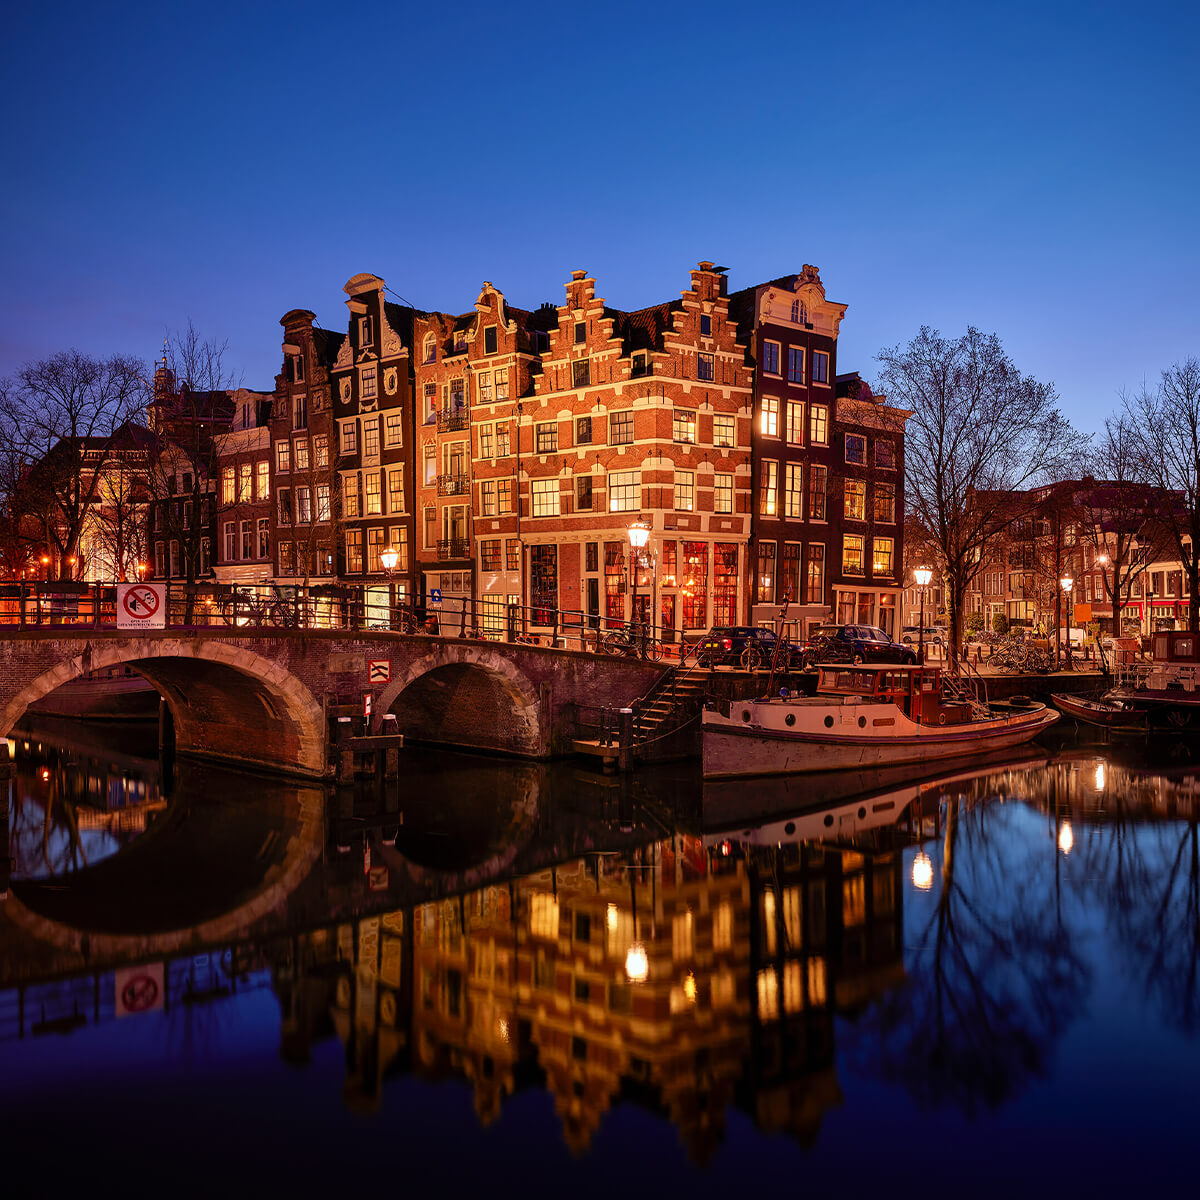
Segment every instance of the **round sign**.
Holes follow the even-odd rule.
[[[123,606],[127,614],[132,618],[139,620],[147,620],[153,617],[157,613],[159,606],[159,596],[157,590],[150,586],[138,585],[128,589],[123,598]]]
[[[154,1007],[158,999],[159,987],[157,981],[147,973],[135,976],[127,981],[121,991],[121,1001],[125,1010],[132,1013],[146,1011]]]

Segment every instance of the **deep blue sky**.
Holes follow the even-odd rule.
[[[247,386],[270,388],[280,358],[278,318],[291,307],[310,307],[327,328],[345,328],[342,283],[366,269],[419,307],[468,311],[486,278],[523,308],[561,299],[571,269],[586,268],[609,303],[628,309],[676,296],[700,258],[728,265],[734,289],[816,263],[832,299],[848,303],[838,365],[874,377],[878,348],[908,340],[923,322],[956,334],[970,323],[998,334],[1020,367],[1056,384],[1068,415],[1090,432],[1115,408],[1117,392],[1200,350],[1199,5],[1126,3],[759,5],[606,1],[585,5],[218,3],[27,4],[10,11],[0,52],[5,138],[0,255],[0,374],[62,347],[155,356],[165,330],[187,325],[229,342],[230,360]]]

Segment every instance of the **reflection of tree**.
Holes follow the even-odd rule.
[[[1089,975],[1061,918],[1053,843],[1045,856],[1029,855],[1027,832],[1016,827],[1029,811],[1022,806],[985,802],[966,807],[960,798],[948,798],[940,891],[929,919],[909,951],[908,982],[884,1001],[877,1015],[882,1036],[881,1068],[886,1077],[903,1081],[920,1101],[928,1105],[951,1104],[969,1113],[1004,1102],[1045,1069],[1052,1044],[1085,992]]]

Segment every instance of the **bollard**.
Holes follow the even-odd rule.
[[[337,782],[342,783],[352,783],[354,779],[354,752],[344,744],[351,734],[351,717],[338,717],[337,722]]]
[[[633,720],[634,714],[632,708],[622,708],[619,713],[618,766],[620,770],[625,771],[632,769],[633,761]]]

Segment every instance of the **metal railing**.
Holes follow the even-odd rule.
[[[445,496],[464,495],[468,493],[470,488],[470,477],[465,474],[438,474],[437,479],[438,496]]]

